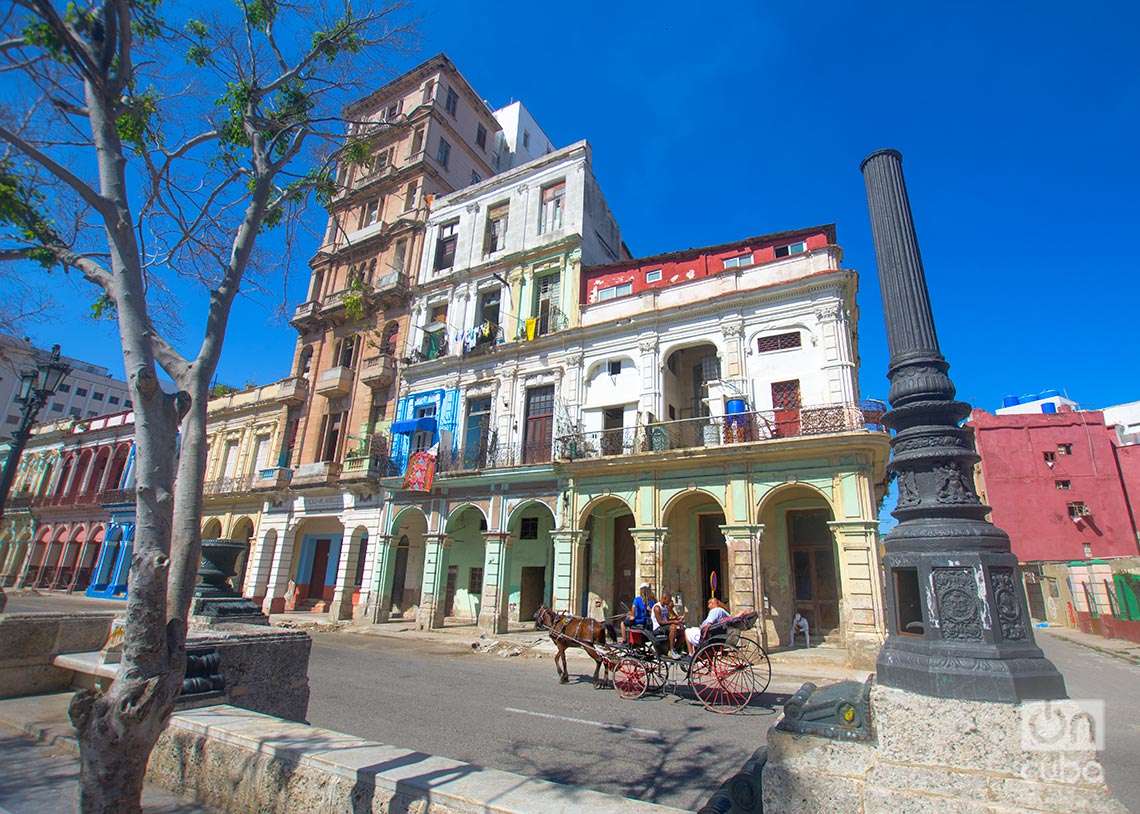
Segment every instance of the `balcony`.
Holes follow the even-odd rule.
[[[413,351],[410,357],[404,360],[406,364],[416,364],[437,359],[448,355],[449,344],[444,331],[438,331],[430,334],[428,338],[420,349]]]
[[[364,283],[355,288],[346,288],[328,295],[320,302],[319,317],[339,321],[356,319],[370,312],[377,307],[384,307],[405,297],[408,293],[406,278],[402,272],[392,271],[379,277],[374,283]],[[358,298],[350,309],[354,297]]]
[[[10,512],[21,511],[26,511],[31,508],[33,501],[33,496],[29,493],[21,493],[10,496],[7,501],[5,509]]]
[[[310,300],[297,306],[291,319],[290,324],[299,330],[311,328],[319,322],[320,316],[320,303],[315,300]]]
[[[363,360],[361,367],[361,379],[369,387],[380,389],[386,388],[395,380],[396,370],[396,361],[394,357],[387,355],[379,355]]]
[[[251,491],[257,492],[262,491],[276,491],[286,489],[290,484],[293,473],[291,469],[283,467],[276,467],[259,470],[251,485]]]
[[[353,369],[346,366],[336,366],[322,371],[317,378],[316,391],[327,398],[332,398],[342,396],[348,393],[351,389],[353,381]]]
[[[555,444],[557,460],[567,462],[625,456],[663,453],[675,450],[707,449],[759,443],[783,439],[859,431],[884,432],[880,412],[864,411],[853,403],[752,412],[723,416],[707,416],[652,424],[574,433],[560,437]]]
[[[436,471],[443,475],[457,476],[484,470],[546,464],[551,462],[553,458],[551,442],[547,441],[526,445],[498,445],[495,432],[488,437],[469,444],[457,451],[443,450],[438,457]]]
[[[288,405],[298,405],[304,403],[308,392],[308,381],[303,377],[296,376],[283,379],[275,384],[277,391],[275,395],[276,400]]]
[[[310,487],[330,485],[336,482],[341,472],[341,465],[335,462],[325,461],[300,465],[293,470],[291,484],[295,487]]]
[[[236,495],[245,494],[251,491],[253,475],[238,476],[224,477],[205,481],[203,485],[203,496]]]
[[[398,474],[390,462],[388,445],[386,437],[376,434],[362,439],[360,446],[347,453],[341,469],[340,482],[348,482],[374,480],[391,475]]]

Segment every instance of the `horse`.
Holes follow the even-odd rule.
[[[593,687],[602,688],[609,679],[610,667],[593,645],[606,643],[608,639],[616,642],[618,638],[614,626],[610,623],[571,615],[567,613],[556,613],[545,606],[540,606],[533,617],[537,628],[549,630],[550,637],[557,647],[557,651],[554,661],[560,676],[560,683],[568,683],[569,679],[565,652],[568,647],[580,647],[595,660],[595,666],[593,677]],[[599,681],[599,671],[605,666],[604,678]]]

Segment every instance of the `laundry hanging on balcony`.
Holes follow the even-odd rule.
[[[535,338],[538,320],[534,317],[530,317],[525,320],[525,334],[528,341],[531,341]]]
[[[408,460],[405,476],[404,485],[405,490],[421,492],[431,492],[437,461],[438,443],[429,448],[412,453]]]

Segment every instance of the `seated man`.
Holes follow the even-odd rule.
[[[650,586],[644,582],[640,587],[638,596],[633,599],[632,606],[622,622],[622,641],[629,641],[629,631],[635,628],[645,630],[649,625],[650,620],[649,613],[649,608],[652,600]]]
[[[672,597],[666,592],[661,600],[653,607],[650,615],[653,637],[659,652],[672,654],[676,649],[676,640],[678,629],[683,626],[683,619],[675,614]]]
[[[685,633],[689,656],[695,655],[696,649],[709,626],[729,617],[729,614],[721,601],[714,597],[709,599],[707,606],[709,611],[705,619],[699,627],[690,627],[686,629]]]

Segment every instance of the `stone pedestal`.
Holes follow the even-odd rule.
[[[201,545],[201,559],[196,587],[190,610],[190,623],[192,627],[206,628],[223,623],[269,625],[268,619],[254,601],[241,595],[231,587],[230,581],[234,576],[236,559],[246,548],[245,544],[224,539],[205,539]]]
[[[937,698],[879,685],[871,690],[873,737],[865,741],[837,740],[770,729],[768,735],[768,760],[763,771],[763,809],[766,814],[793,814],[841,811],[893,814],[908,812],[1008,812],[1029,810],[1037,812],[1126,812],[1125,807],[1109,796],[1095,750],[1046,751],[1023,748],[1023,720],[1035,711],[1030,705]]]

